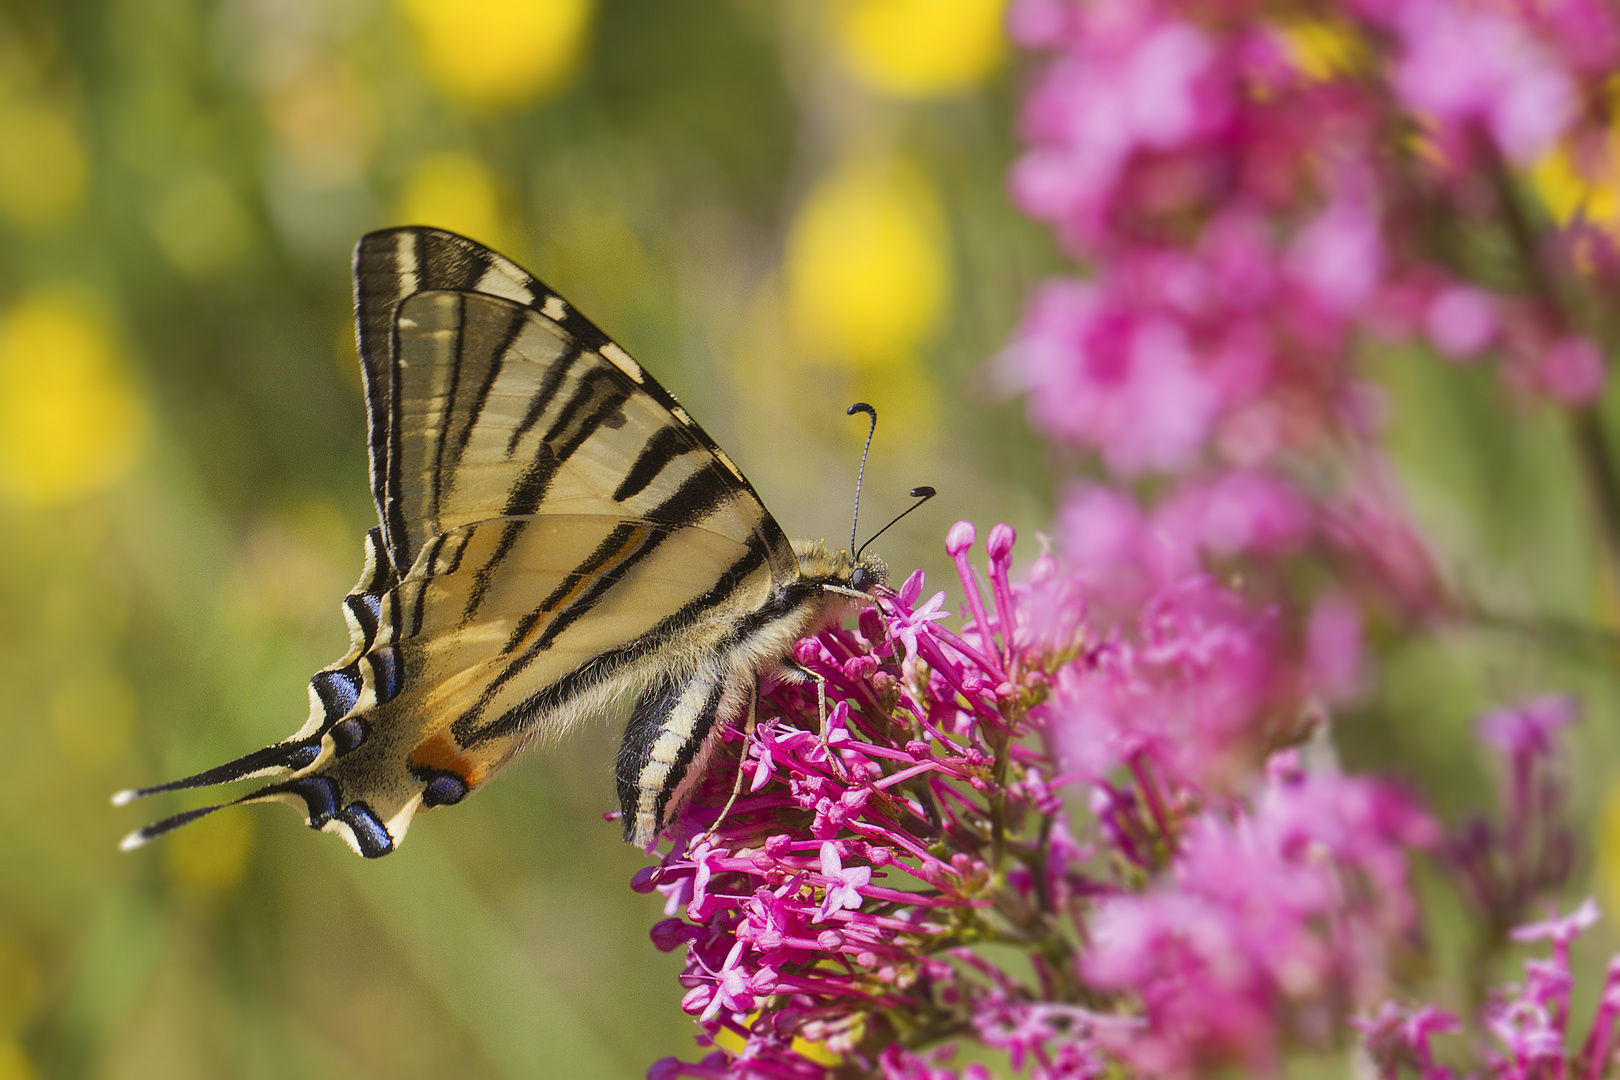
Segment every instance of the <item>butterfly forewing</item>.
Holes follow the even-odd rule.
[[[400,305],[416,294],[439,291],[502,299],[538,314],[538,323],[576,355],[605,363],[635,386],[634,398],[660,411],[661,442],[648,448],[667,453],[676,447],[704,451],[758,507],[771,562],[780,576],[794,573],[789,543],[744,476],[714,442],[637,362],[571,305],[510,260],[466,238],[437,229],[410,227],[370,233],[358,243],[353,261],[358,342],[367,401],[372,490],[394,565],[403,576],[412,562],[404,553],[406,526],[392,519],[387,504],[392,461],[394,409],[406,405],[393,393],[399,349],[395,334]],[[466,416],[476,414],[480,394],[467,386],[483,387],[477,376],[466,374],[451,378]],[[660,457],[656,454],[642,461],[610,461],[611,469],[624,470],[616,484],[643,482],[646,469]],[[489,355],[498,356],[502,328],[479,323],[486,338],[472,342]],[[544,383],[519,389],[530,401],[549,398]],[[470,356],[464,344],[457,355]]]
[[[390,394],[393,366],[393,328],[397,305],[406,298],[420,291],[453,290],[500,296],[540,311],[549,304],[553,320],[567,319],[576,338],[602,337],[589,323],[570,312],[567,305],[514,263],[480,245],[440,229],[404,228],[367,234],[356,246],[353,263],[357,339],[368,411],[371,490],[386,533],[387,517],[384,511],[390,425]]]
[[[566,513],[637,517],[672,526],[699,524],[742,541],[765,543],[772,565],[784,576],[792,573],[792,553],[780,529],[742,479],[694,436],[695,425],[680,420],[619,365],[581,343],[552,319],[514,302],[480,294],[428,291],[397,305],[385,517],[403,573],[431,537],[488,518]]]

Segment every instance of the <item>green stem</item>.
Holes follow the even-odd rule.
[[[1490,173],[1509,234],[1527,270],[1528,283],[1543,302],[1572,326],[1586,326],[1597,337],[1593,311],[1584,302],[1580,284],[1559,261],[1545,250],[1535,223],[1509,166],[1483,138],[1479,145],[1491,162]],[[1599,409],[1595,405],[1571,413],[1570,426],[1575,454],[1598,526],[1606,564],[1612,574],[1620,569],[1620,472],[1616,471],[1612,442]]]

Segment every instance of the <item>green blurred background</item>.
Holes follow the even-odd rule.
[[[982,366],[1007,337],[1024,291],[1052,260],[1041,231],[1017,218],[1002,195],[1015,94],[996,0],[883,0],[849,3],[368,0],[8,0],[0,5],[0,731],[0,1077],[188,1077],[639,1076],[661,1054],[694,1052],[671,957],[646,939],[662,903],[625,887],[643,859],[610,824],[612,731],[602,728],[526,760],[464,807],[424,818],[398,855],[368,864],[276,807],[221,814],[134,855],[116,852],[120,835],[197,797],[111,810],[109,792],[191,772],[290,734],[306,715],[305,681],[347,645],[338,602],[359,572],[362,534],[372,522],[348,277],[349,250],[362,231],[405,222],[452,227],[500,249],[552,285],[637,355],[743,465],[789,533],[844,538],[863,425],[843,415],[850,400],[872,400],[883,417],[867,479],[866,532],[904,505],[911,485],[933,483],[942,496],[880,545],[893,564],[944,573],[943,530],[957,517],[1014,521],[1027,536],[1050,515],[1050,483],[1015,402],[996,406]]]
[[[290,734],[305,717],[305,680],[346,647],[338,601],[359,573],[360,535],[373,522],[349,303],[348,250],[364,230],[406,222],[449,226],[501,249],[567,296],[643,361],[739,460],[790,533],[843,539],[862,427],[842,412],[852,399],[872,400],[884,417],[868,475],[867,530],[904,505],[906,488],[930,482],[942,496],[882,542],[890,563],[950,583],[941,536],[957,517],[1017,524],[1027,548],[1052,512],[1054,465],[986,373],[1032,283],[1059,265],[1042,231],[1016,216],[1003,195],[1020,76],[1000,33],[1001,0],[487,0],[0,0],[0,733],[0,1077],[632,1077],[661,1055],[694,1052],[671,957],[646,940],[662,902],[625,887],[644,857],[616,839],[606,726],[528,758],[463,807],[423,818],[397,855],[366,863],[277,807],[220,814],[132,856],[115,851],[121,834],[197,798],[113,811],[110,791],[185,774]],[[1491,374],[1399,352],[1371,358],[1389,390],[1392,442],[1413,505],[1458,590],[1512,620],[1589,628],[1571,634],[1447,628],[1424,638],[1379,640],[1368,696],[1336,731],[1346,763],[1411,777],[1449,817],[1488,798],[1491,763],[1466,734],[1476,712],[1528,693],[1571,687],[1590,703],[1571,781],[1584,851],[1620,850],[1620,803],[1604,801],[1619,746],[1612,650],[1588,629],[1617,620],[1560,418],[1505,410]],[[1583,858],[1571,893],[1596,889],[1620,905],[1620,857]],[[1433,886],[1442,959],[1466,951],[1462,914]],[[1585,947],[1590,968],[1614,941],[1612,934]]]

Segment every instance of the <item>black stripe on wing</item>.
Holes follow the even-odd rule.
[[[764,547],[751,544],[746,552],[730,565],[711,589],[691,601],[630,642],[600,653],[542,690],[519,707],[491,720],[483,721],[483,713],[498,689],[540,655],[544,646],[539,643],[519,655],[483,693],[479,702],[452,722],[451,730],[459,746],[466,748],[523,730],[534,718],[555,711],[638,660],[643,659],[677,633],[698,623],[727,601],[749,575],[767,564]]]
[[[322,776],[305,776],[270,784],[234,800],[182,812],[142,827],[126,835],[120,843],[121,850],[133,850],[177,829],[225,808],[269,801],[285,801],[284,796],[295,797],[303,801],[306,823],[312,829],[321,830],[334,820],[347,826],[360,853],[367,858],[381,857],[394,850],[394,842],[380,818],[362,799],[343,804],[340,785],[333,778]]]
[[[692,474],[669,498],[646,514],[644,521],[660,528],[626,521],[598,546],[517,629],[504,650],[513,653],[541,616],[551,615],[545,629],[524,647],[486,687],[475,705],[456,720],[452,729],[459,743],[465,748],[521,725],[504,717],[479,727],[484,711],[506,685],[540,657],[567,628],[589,613],[614,586],[680,528],[690,526],[736,494],[736,487],[716,461]],[[769,562],[769,550],[756,535],[742,558],[722,575],[713,588],[664,621],[664,637],[679,631],[727,601],[748,575]],[[465,618],[469,617],[527,521],[507,522],[498,551],[480,569]],[[643,654],[663,638],[650,635],[638,640],[635,655]],[[585,589],[578,588],[581,579],[598,574]],[[602,656],[586,665],[602,672]],[[611,563],[611,573],[597,574],[604,566]],[[524,708],[525,717],[537,714]]]
[[[554,297],[550,291],[511,261],[472,241],[442,230],[419,227],[404,227],[369,233],[357,243],[353,257],[354,296],[357,340],[367,403],[371,485],[380,521],[387,521],[383,513],[389,437],[393,326],[397,305],[419,291],[448,290],[498,295],[539,311]],[[389,548],[397,554],[391,535]]]

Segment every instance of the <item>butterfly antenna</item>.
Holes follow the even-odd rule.
[[[863,550],[890,528],[910,513],[917,509],[938,493],[933,487],[925,486],[919,486],[911,490],[910,496],[919,500],[903,511],[866,541],[855,553],[855,559],[858,563]]]
[[[857,402],[848,408],[846,415],[852,416],[859,412],[870,416],[870,425],[857,478],[851,536],[850,551],[855,552],[858,525],[859,502],[864,471],[877,420],[877,416],[874,406],[864,402]]]

